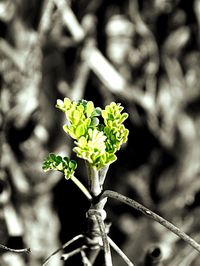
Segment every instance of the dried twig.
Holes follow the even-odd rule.
[[[156,221],[165,227],[178,236],[183,240],[186,242],[200,253],[200,245],[194,240],[189,236],[182,231],[174,225],[152,211],[145,207],[141,204],[127,197],[120,194],[120,193],[109,190],[105,190],[107,191],[104,191],[100,198],[102,199],[108,197],[108,198],[112,198],[120,201],[128,205],[141,212],[152,219]]]
[[[66,1],[62,0],[54,0],[55,4],[60,12],[62,16],[63,23],[65,24],[72,35],[75,41],[78,41],[76,42],[82,41],[85,36],[85,34],[83,29],[81,26],[72,10]]]
[[[52,18],[51,19],[52,15],[54,6],[54,4],[53,0],[47,0],[44,2],[42,16],[40,20],[39,27],[38,29],[39,39],[44,38],[44,37],[50,29],[51,28]]]
[[[17,50],[13,47],[6,41],[2,38],[0,38],[0,53],[1,53],[13,63],[21,73],[24,73],[24,62],[23,58]]]
[[[109,236],[107,236],[109,243],[111,246],[119,255],[126,263],[128,266],[134,266],[134,265],[130,260],[124,253],[116,244]]]
[[[76,241],[81,238],[84,238],[84,235],[80,234],[76,236],[67,242],[61,247],[55,251],[50,255],[46,258],[42,265],[43,266],[44,266],[48,263],[50,259],[60,251],[64,249]]]
[[[86,255],[85,251],[83,249],[79,252],[81,253],[82,261],[84,266],[92,266],[91,262],[89,260]]]
[[[87,246],[84,245],[78,248],[73,250],[73,251],[66,253],[61,256],[61,259],[65,261],[69,259],[71,257],[79,253],[85,249],[87,249]]]
[[[15,253],[30,253],[31,252],[30,248],[20,249],[16,249],[10,248],[4,245],[0,244],[0,249],[2,249]]]

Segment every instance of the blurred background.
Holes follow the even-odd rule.
[[[87,225],[85,213],[89,207],[88,201],[72,183],[56,173],[43,173],[42,162],[49,152],[59,153],[74,158],[72,151],[73,142],[63,131],[62,126],[66,121],[63,113],[55,108],[56,100],[66,97],[76,101],[80,99],[92,100],[96,106],[103,107],[113,101],[121,103],[129,114],[129,118],[125,123],[130,132],[128,141],[117,154],[118,160],[110,166],[104,188],[115,190],[138,201],[175,224],[195,239],[200,242],[200,107],[200,0],[126,0],[122,1],[104,0],[41,0],[0,0],[0,7],[0,178],[0,243],[13,248],[31,247],[32,253],[27,256],[0,250],[0,266],[40,266],[46,257],[71,238],[85,230]],[[109,234],[112,238],[137,266],[165,265],[182,266],[200,266],[200,258],[197,252],[163,227],[130,208],[112,200],[106,204],[107,216],[112,223]],[[58,253],[48,264],[53,266],[70,265],[82,265],[79,255],[63,264]],[[78,159],[77,177],[87,186],[86,171],[83,162]],[[113,265],[118,266],[126,265],[113,251]],[[103,266],[103,260],[100,255],[95,265]]]

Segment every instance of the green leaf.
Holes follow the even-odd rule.
[[[69,109],[71,105],[71,100],[68,98],[64,98],[64,105],[65,105],[67,109]]]
[[[58,171],[59,170],[62,171],[63,169],[63,163],[62,162],[56,167]]]
[[[68,157],[64,157],[64,158],[58,155],[53,154],[49,154],[49,155],[45,160],[43,163],[43,167],[42,167],[45,172],[51,170],[55,170],[63,172],[67,177],[69,179],[73,175],[75,170],[77,166],[77,165],[76,161],[72,160],[71,161]]]
[[[75,134],[77,139],[84,135],[85,133],[85,129],[83,124],[80,124],[80,126],[79,124],[75,130]]]
[[[68,157],[64,157],[63,159],[67,164],[71,161],[70,160]]]
[[[107,164],[109,164],[116,160],[116,156],[115,153],[120,149],[121,145],[127,141],[128,134],[128,130],[124,127],[123,122],[128,118],[128,114],[122,112],[124,108],[118,103],[112,102],[103,110],[99,107],[95,107],[92,101],[81,100],[77,102],[73,101],[65,97],[64,101],[58,100],[57,103],[58,108],[65,112],[67,119],[67,124],[63,127],[66,133],[70,135],[75,141],[75,146],[73,149],[77,156],[87,161],[92,165],[99,169]],[[59,170],[65,172],[66,178],[70,178],[73,170],[76,166],[76,164],[63,158],[56,157],[52,155],[51,159],[43,165],[43,169]]]
[[[83,135],[79,140],[79,146],[84,147],[87,145],[87,141],[85,137]]]
[[[123,113],[120,118],[119,121],[121,123],[122,123],[128,118],[128,114],[127,113]]]
[[[56,159],[56,155],[52,153],[50,153],[49,156],[50,159],[54,161]]]
[[[85,108],[88,102],[87,100],[81,99],[83,100],[79,100],[78,103],[79,105],[83,105]]]
[[[93,111],[91,116],[93,117],[96,116],[100,116],[102,111],[100,107],[96,107],[98,108],[94,108],[96,109]]]
[[[94,105],[92,101],[88,101],[90,102],[87,102],[86,109],[86,115],[87,117],[91,117],[92,114],[94,110]]]
[[[61,163],[62,161],[62,157],[60,156],[56,156],[55,162],[56,160],[57,163]]]
[[[81,112],[77,111],[79,110],[75,110],[72,112],[73,120],[74,118],[75,122],[79,122],[79,121],[81,117]]]
[[[69,168],[73,169],[74,171],[77,167],[77,165],[76,161],[72,160],[69,162]]]

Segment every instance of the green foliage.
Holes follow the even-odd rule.
[[[102,110],[102,116],[104,120],[105,125],[104,129],[104,133],[107,137],[106,142],[106,148],[108,152],[113,153],[114,153],[119,150],[121,145],[127,141],[128,133],[128,129],[126,129],[122,123],[128,118],[128,114],[126,113],[121,114],[124,108],[119,104],[112,102],[110,105],[106,106],[105,110]]]
[[[72,160],[71,160],[67,157],[62,157],[58,155],[51,153],[45,160],[42,167],[45,172],[51,170],[56,170],[61,172],[65,175],[66,179],[70,179],[74,174],[76,167],[77,169],[77,165],[76,161]]]
[[[68,124],[64,125],[64,129],[66,133],[70,135],[72,138],[77,140],[82,136],[86,135],[89,128],[93,128],[97,126],[99,123],[99,121],[97,117],[101,115],[101,109],[99,108],[95,108],[93,102],[90,101],[88,102],[84,100],[77,102],[79,103],[71,102],[69,98],[65,98],[64,101],[58,100],[57,99],[57,103],[56,107],[63,111],[66,115],[67,116]]]
[[[73,150],[76,152],[77,156],[88,161],[91,165],[97,168],[97,170],[101,169],[104,166],[113,162],[117,159],[115,153],[120,149],[121,145],[127,141],[128,131],[122,123],[127,119],[128,115],[127,113],[122,113],[123,107],[119,104],[112,102],[110,105],[106,106],[105,110],[101,110],[99,107],[95,108],[93,102],[84,100],[74,102],[67,98],[65,98],[64,101],[58,99],[56,107],[63,111],[66,115],[67,119],[67,124],[63,127],[66,133],[70,135],[75,141],[75,146]],[[103,119],[103,123],[99,122]]]

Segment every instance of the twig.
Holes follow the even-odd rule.
[[[92,200],[92,196],[91,195],[85,186],[74,176],[73,176],[70,178],[77,186],[84,194],[88,199],[89,200],[91,201]]]
[[[80,253],[81,253],[82,261],[84,265],[85,266],[92,266],[91,262],[89,260],[86,255],[85,251],[83,250],[81,250]]]
[[[0,249],[3,249],[11,252],[18,253],[30,253],[31,252],[30,248],[20,249],[16,249],[10,248],[4,245],[0,244]]]
[[[61,14],[64,25],[67,27],[74,39],[74,40],[78,42],[83,40],[85,36],[85,33],[79,22],[76,17],[69,5],[68,5],[67,1],[63,0],[54,0],[54,2]]]
[[[41,19],[40,19],[38,31],[39,35],[39,39],[44,38],[44,37],[47,33],[51,27],[52,20],[52,16],[54,5],[54,4],[53,0],[46,0],[43,5],[43,10]]]
[[[4,147],[3,147],[5,155],[6,165],[7,167],[8,165],[8,171],[10,172],[12,179],[12,181],[14,185],[16,190],[22,195],[28,195],[30,191],[30,187],[25,175],[24,174],[21,168],[21,167],[16,159],[16,158],[9,144],[8,143],[4,143]],[[10,163],[11,162],[13,163]]]
[[[45,266],[53,256],[57,254],[57,253],[65,248],[74,242],[81,238],[84,238],[84,235],[80,234],[76,236],[67,242],[61,247],[55,251],[50,255],[46,258],[42,265],[43,266]]]
[[[107,235],[105,231],[105,226],[100,212],[94,209],[91,209],[88,211],[89,215],[94,215],[96,218],[100,231],[103,244],[105,260],[105,266],[112,266],[112,260],[111,256],[110,247],[107,237]]]
[[[65,261],[69,259],[71,257],[81,252],[82,250],[87,249],[87,246],[84,245],[80,247],[76,249],[75,249],[72,251],[62,255],[61,258],[61,259]]]
[[[152,211],[145,207],[139,203],[127,197],[120,194],[120,193],[109,190],[105,190],[107,191],[104,191],[100,198],[101,199],[105,198],[106,197],[112,198],[120,201],[136,209],[152,219],[156,221],[165,227],[178,236],[183,240],[186,242],[200,253],[200,245],[194,240],[189,236],[182,231],[174,225]]]
[[[108,241],[111,246],[118,254],[126,263],[128,266],[134,266],[134,265],[130,260],[124,253],[116,244],[109,236],[107,236],[108,240]]]
[[[80,64],[77,68],[75,79],[72,86],[71,97],[72,100],[76,101],[81,99],[82,98],[83,98],[86,85],[89,76],[90,70],[86,62],[84,61],[82,62],[80,62]]]
[[[127,84],[123,77],[120,74],[113,66],[102,54],[96,47],[91,47],[91,49],[85,54],[85,58],[91,70],[97,75],[100,80],[111,92],[116,93],[123,92],[125,89]]]
[[[16,49],[15,49],[6,41],[2,38],[0,38],[0,53],[1,53],[9,59],[21,73],[24,73],[24,62],[22,56],[20,56],[20,52],[19,54]]]

